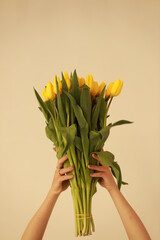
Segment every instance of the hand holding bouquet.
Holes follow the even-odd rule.
[[[89,170],[88,165],[97,165],[101,164],[92,157],[92,153],[96,153],[101,162],[105,166],[110,167],[112,174],[116,178],[118,186],[120,190],[121,184],[126,184],[122,180],[121,170],[112,153],[108,151],[101,151],[110,133],[112,127],[132,122],[125,120],[121,120],[117,122],[107,124],[109,108],[114,97],[119,95],[123,86],[123,82],[119,79],[109,84],[105,90],[106,84],[102,81],[100,85],[93,79],[92,75],[87,75],[86,80],[77,76],[76,69],[69,77],[67,73],[62,74],[61,80],[56,75],[52,84],[49,80],[46,87],[42,90],[43,100],[35,89],[35,93],[39,104],[39,108],[44,115],[46,122],[46,126],[45,128],[47,137],[53,142],[54,150],[58,149],[57,156],[58,159],[62,158],[67,152],[68,160],[64,163],[64,167],[74,166],[73,175],[74,173],[74,178],[70,179],[70,183],[74,206],[75,220],[75,232],[76,236],[83,236],[88,235],[95,231],[95,227],[91,210],[92,197],[96,192],[96,186],[98,179],[90,176],[91,171],[94,172],[94,170]]]

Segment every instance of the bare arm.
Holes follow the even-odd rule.
[[[38,210],[34,215],[30,221],[24,232],[22,237],[21,240],[41,240],[43,237],[47,224],[53,209],[57,200],[59,196],[62,191],[66,190],[69,185],[69,181],[73,176],[72,174],[68,175],[64,175],[65,173],[73,171],[73,167],[62,169],[63,165],[63,164],[67,159],[67,155],[66,155],[60,159],[57,164],[57,166],[52,184],[52,185],[45,199],[42,204]]]
[[[109,168],[103,165],[97,155],[93,155],[94,158],[98,160],[101,164],[101,166],[89,165],[88,167],[93,170],[96,170],[97,172],[91,174],[92,177],[99,177],[99,183],[108,190],[109,193],[119,213],[120,217],[122,221],[127,234],[129,240],[151,240],[151,239],[145,227],[140,219],[136,213],[127,201],[119,190],[116,184]]]

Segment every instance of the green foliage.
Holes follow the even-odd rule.
[[[119,126],[120,125],[133,123],[133,122],[126,120],[120,120],[116,122],[112,124],[112,123],[109,124],[110,128],[115,126]]]
[[[57,93],[57,107],[59,112],[60,118],[60,119],[62,126],[66,126],[66,114],[63,109],[64,109],[64,107],[62,103],[61,95],[60,95],[58,83],[57,79],[56,77],[56,81]]]
[[[110,127],[107,126],[103,128],[99,131],[90,131],[89,139],[90,141],[90,153],[94,151],[100,151],[108,137],[110,132]]]
[[[91,130],[95,130],[96,128],[99,115],[101,103],[103,96],[105,88],[104,88],[101,93],[100,96],[96,97],[96,102],[92,111],[91,127]]]
[[[85,118],[88,124],[89,129],[90,128],[91,114],[92,103],[91,100],[90,90],[88,86],[84,84],[82,87],[82,90],[80,98],[80,106],[83,112]]]
[[[55,107],[56,109],[56,101],[58,100],[54,99],[56,100],[49,100],[43,103],[46,105],[46,106],[48,113],[49,111],[50,117],[52,113],[53,118],[56,118],[56,112]]]
[[[68,97],[69,98],[75,115],[80,129],[80,133],[82,145],[83,150],[85,159],[86,166],[87,166],[89,161],[88,159],[89,151],[89,147],[88,130],[88,125],[86,120],[84,116],[81,108],[77,103],[73,96],[68,93],[69,92],[64,91],[64,92]]]
[[[70,125],[72,126],[66,127],[58,127],[58,129],[60,132],[62,136],[62,140],[63,140],[60,144],[58,148],[58,151],[57,156],[59,160],[67,151],[70,147],[71,146],[73,145],[75,137],[77,132],[77,128],[75,124]]]
[[[78,105],[80,102],[80,91],[78,79],[77,74],[75,69],[72,77],[72,81],[71,85],[70,94],[73,96],[77,103]]]
[[[55,146],[58,146],[57,136],[55,128],[55,124],[54,126],[52,119],[50,117],[49,122],[48,124],[47,122],[47,126],[45,128],[46,134],[49,139],[53,142]]]
[[[44,115],[44,116],[48,123],[49,119],[49,114],[47,108],[45,104],[38,93],[34,87],[34,91],[37,99],[39,103],[40,108],[39,106],[39,108]]]
[[[104,98],[102,98],[101,103],[99,115],[99,129],[101,129],[105,127],[106,125],[106,106],[107,106],[106,102]]]
[[[72,95],[65,91],[64,90],[64,95],[65,93],[68,97],[70,101],[74,112],[77,119],[78,123],[80,127],[81,128],[85,128],[87,124],[87,122],[83,114],[82,110],[78,104],[77,103],[75,99]]]
[[[116,161],[114,155],[108,151],[101,151],[110,134],[111,128],[120,125],[134,123],[127,120],[121,120],[114,123],[111,123],[106,126],[106,121],[109,116],[108,114],[108,110],[112,99],[104,97],[105,86],[99,95],[93,97],[94,92],[91,91],[89,87],[85,84],[81,85],[82,92],[80,89],[76,70],[70,74],[71,82],[71,87],[69,91],[63,73],[62,74],[62,93],[60,93],[58,82],[56,76],[56,82],[57,94],[54,100],[43,101],[37,91],[34,89],[35,94],[39,104],[39,110],[43,113],[46,120],[46,125],[45,129],[46,135],[52,142],[54,151],[58,147],[57,158],[59,159],[67,153],[68,159],[63,166],[64,168],[73,165],[74,167],[74,178],[70,180],[70,184],[74,201],[75,209],[75,214],[89,214],[91,211],[91,199],[97,190],[96,185],[99,178],[91,178],[89,169],[88,168],[88,163],[92,164],[99,165],[99,162],[91,156],[94,151],[100,159],[102,164],[110,168],[113,175],[116,179],[119,190],[122,184],[128,184],[122,180],[122,176],[120,167]],[[92,215],[90,219],[84,217],[84,221],[80,221],[76,219],[78,223],[76,226],[77,231],[76,236],[89,234],[89,228],[92,221],[93,232],[94,230],[94,225]],[[43,96],[47,99],[51,97],[45,96],[48,92],[48,91],[43,90]]]
[[[75,147],[81,151],[82,153],[83,150],[82,145],[81,138],[77,136],[75,136],[74,143]]]
[[[69,126],[70,120],[70,103],[68,98],[63,92],[64,91],[68,91],[67,85],[63,75],[63,72],[62,74],[62,104],[65,108],[64,107],[65,111],[67,120],[67,126]],[[74,122],[75,121],[71,122],[74,123]]]

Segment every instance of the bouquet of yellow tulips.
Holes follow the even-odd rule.
[[[43,100],[34,88],[35,94],[39,103],[39,108],[44,115],[46,121],[46,125],[45,129],[47,137],[53,142],[54,150],[58,149],[57,158],[59,159],[67,153],[68,158],[63,167],[74,166],[74,178],[70,180],[70,183],[74,206],[75,220],[75,236],[84,236],[92,234],[92,231],[95,231],[95,227],[91,210],[92,197],[96,192],[96,186],[98,179],[90,177],[90,171],[88,168],[88,164],[98,165],[100,163],[93,158],[92,157],[92,153],[96,153],[104,165],[110,167],[112,173],[117,180],[117,184],[120,190],[121,184],[126,184],[122,180],[121,170],[112,153],[108,151],[101,151],[110,133],[111,128],[118,125],[127,124],[132,122],[125,120],[121,120],[114,123],[107,124],[108,114],[109,108],[114,97],[119,95],[123,86],[123,82],[119,79],[109,84],[106,90],[106,85],[103,81],[99,86],[91,74],[87,76],[86,80],[77,76],[76,70],[69,76],[67,72],[62,73],[61,81],[56,75],[52,84],[50,80],[42,91]]]

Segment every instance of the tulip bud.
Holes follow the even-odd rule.
[[[101,83],[98,90],[98,95],[100,95],[105,86],[106,85],[104,81],[102,82]]]
[[[123,82],[119,79],[117,79],[114,83],[111,89],[110,95],[111,97],[118,96],[120,94],[123,84]]]
[[[46,92],[48,99],[53,99],[51,100],[55,99],[55,95],[52,83],[50,81],[47,83]]]
[[[66,82],[68,90],[70,90],[71,86],[71,81],[69,77],[67,72],[65,70],[64,74],[64,78]]]
[[[85,85],[85,79],[81,77],[81,78],[78,77],[79,86],[80,88],[80,92],[82,92],[82,89],[81,87],[84,83]]]
[[[79,87],[81,87],[84,83],[85,85],[85,79],[81,77],[80,79],[78,76]]]
[[[42,91],[42,95],[45,101],[49,100],[49,99],[46,92],[46,88],[45,87]]]
[[[93,76],[90,74],[91,75],[87,74],[86,84],[90,89],[93,83]]]
[[[55,75],[53,84],[54,88],[54,91],[56,95],[57,93],[57,89],[56,82],[56,78],[57,78],[59,90],[61,95],[62,91],[62,83],[59,78],[60,77],[56,77]]]
[[[92,96],[96,96],[96,95],[98,91],[98,83],[95,81],[93,81],[90,91]]]
[[[109,83],[108,87],[107,87],[105,95],[106,95],[106,99],[107,98],[110,96],[112,87],[114,83],[112,82],[110,83]]]

